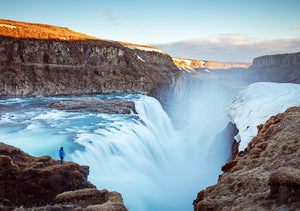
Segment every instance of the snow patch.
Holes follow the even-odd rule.
[[[183,62],[185,63],[181,66],[179,65],[176,66],[179,68],[179,69],[190,73],[192,72],[196,72],[196,70],[190,67],[192,63],[192,60],[183,59],[175,58],[171,58],[174,60],[178,62],[178,63]]]
[[[155,48],[149,48],[151,47],[147,48],[148,47],[134,46],[124,45],[124,46],[133,50],[138,49],[138,50],[149,51],[161,53],[164,53],[160,50]]]
[[[300,106],[300,84],[279,83],[261,82],[259,83],[255,83],[243,88],[238,91],[229,103],[227,107],[227,111],[230,117],[232,122],[235,124],[239,131],[239,134],[235,137],[238,142],[240,139],[239,151],[243,151],[254,136],[256,136],[258,131],[257,126],[266,122],[270,117],[283,112],[287,109],[294,106]]]
[[[143,62],[145,63],[145,61],[138,55],[137,54],[137,58]]]
[[[192,62],[191,60],[184,59],[172,58],[175,60],[179,62],[184,62],[187,63],[185,64],[189,66],[193,63]]]

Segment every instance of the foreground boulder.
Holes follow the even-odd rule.
[[[137,113],[136,111],[134,102],[130,101],[122,100],[115,100],[105,101],[98,99],[90,97],[80,97],[82,98],[78,98],[63,100],[56,101],[47,105],[47,107],[51,108],[55,108],[61,110],[81,110],[83,109],[92,112],[104,113],[113,114],[126,114]]]
[[[194,210],[200,211],[201,210],[278,210],[281,208],[287,208],[283,210],[295,210],[300,207],[300,148],[300,107],[288,108],[284,113],[272,117],[264,124],[258,127],[259,130],[257,136],[252,139],[245,151],[238,154],[235,159],[222,167],[224,173],[220,175],[218,183],[199,192],[194,204]]]
[[[126,210],[125,205],[124,207],[123,200],[121,194],[120,194],[116,192],[109,192],[105,189],[100,191],[101,190],[93,189],[81,189],[81,190],[65,192],[56,196],[56,202],[59,204],[75,204],[78,206],[85,208],[85,210],[105,210],[109,211],[114,210]]]
[[[118,207],[120,208],[115,210],[127,210],[123,204],[122,196],[118,193],[105,190],[100,191],[96,189],[94,185],[87,181],[87,177],[89,173],[89,166],[81,166],[72,162],[65,162],[65,165],[60,165],[60,160],[54,160],[49,156],[37,157],[33,157],[12,146],[0,142],[0,210],[10,210],[18,206],[21,211],[25,207],[34,210],[42,209],[47,210],[71,210],[79,208],[86,208],[91,205],[95,206],[97,205],[105,207],[110,207],[106,210],[114,210],[109,208]]]

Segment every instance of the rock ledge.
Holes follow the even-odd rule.
[[[94,210],[101,206],[101,210],[127,210],[123,203],[122,196],[116,192],[109,192],[106,190],[97,190],[94,185],[87,181],[87,177],[89,173],[89,166],[81,166],[72,162],[65,162],[65,165],[60,165],[60,160],[53,160],[50,156],[36,157],[30,156],[19,149],[9,145],[0,142],[0,210],[10,210],[21,207],[15,210],[72,210],[77,209],[86,210]],[[94,205],[94,209],[91,209],[90,205]]]

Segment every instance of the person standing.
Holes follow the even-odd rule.
[[[59,151],[59,156],[61,160],[61,165],[64,165],[63,161],[65,154],[63,147],[61,147]]]

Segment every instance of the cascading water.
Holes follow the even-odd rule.
[[[225,107],[228,97],[223,88],[213,85],[186,96],[183,107],[178,107],[183,116],[176,120],[176,130],[168,116],[164,111],[158,101],[153,98],[141,95],[101,96],[93,96],[102,99],[121,98],[135,101],[138,115],[104,114],[85,112],[69,112],[46,108],[44,104],[61,98],[11,98],[1,100],[0,140],[4,142],[15,146],[34,156],[50,155],[58,160],[58,149],[63,145],[66,152],[66,160],[70,160],[80,164],[90,166],[89,180],[100,189],[106,188],[110,191],[117,191],[122,194],[125,204],[129,210],[192,210],[192,202],[200,190],[215,183],[220,172],[220,167],[227,159],[229,152],[217,155],[212,155],[208,153],[212,146],[215,135],[222,131],[228,122],[225,111]]]

